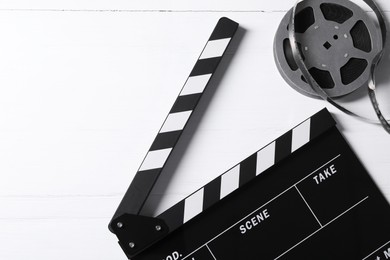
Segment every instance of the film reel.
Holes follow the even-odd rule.
[[[369,14],[356,4],[347,0],[307,0],[300,2],[297,6],[295,18],[295,30],[296,40],[302,57],[311,75],[329,97],[338,97],[346,95],[363,86],[367,86],[370,76],[370,71],[376,56],[383,48],[383,37],[381,31]],[[293,10],[290,10],[284,17],[280,24],[274,40],[274,53],[275,61],[280,73],[289,85],[300,93],[310,97],[318,97],[319,95],[307,82],[294,59],[289,37],[289,29],[290,19]]]

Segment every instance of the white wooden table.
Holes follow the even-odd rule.
[[[240,43],[232,48],[216,81],[216,90],[202,101],[204,107],[194,120],[168,166],[165,175],[170,178],[158,183],[146,208],[145,213],[156,214],[172,205],[325,106],[331,111],[339,123],[339,127],[386,197],[390,202],[390,137],[380,127],[362,123],[343,114],[322,101],[305,97],[292,90],[279,75],[273,60],[273,38],[280,20],[295,1],[240,0],[198,1],[167,0],[131,1],[120,0],[78,1],[25,1],[1,0],[0,6],[0,259],[12,260],[31,259],[47,260],[78,259],[86,260],[126,259],[107,226],[114,212],[218,19],[226,16],[240,23],[245,32],[240,34]],[[380,98],[387,115],[390,115],[390,57],[388,53],[378,74]],[[349,103],[355,111],[373,116],[368,101],[359,100]],[[390,21],[390,1],[380,0],[379,3]]]

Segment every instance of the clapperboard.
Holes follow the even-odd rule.
[[[121,247],[129,259],[140,260],[166,260],[295,259],[390,259],[390,206],[339,131],[330,113],[325,109],[314,115],[244,160],[157,217],[140,216],[140,212],[163,168],[223,56],[239,24],[223,17],[218,23],[164,123],[109,225],[110,230],[117,235]]]

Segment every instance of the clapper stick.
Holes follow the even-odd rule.
[[[162,218],[156,218],[140,215],[141,210],[172,152],[191,116],[217,68],[238,28],[238,24],[227,18],[221,18],[217,24],[185,84],[163,124],[159,132],[142,163],[122,201],[121,202],[110,223],[109,228],[119,238],[119,243],[129,258],[134,256],[147,248],[177,228],[177,226],[171,226]]]

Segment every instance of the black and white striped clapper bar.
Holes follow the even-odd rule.
[[[238,28],[239,24],[225,17],[219,20],[179,95],[153,143],[142,163],[136,175],[110,223],[109,228],[119,239],[119,243],[129,258],[135,255],[167,235],[178,227],[170,225],[171,220],[162,218],[153,218],[139,215],[144,204],[170,155],[204,92],[217,68]]]

